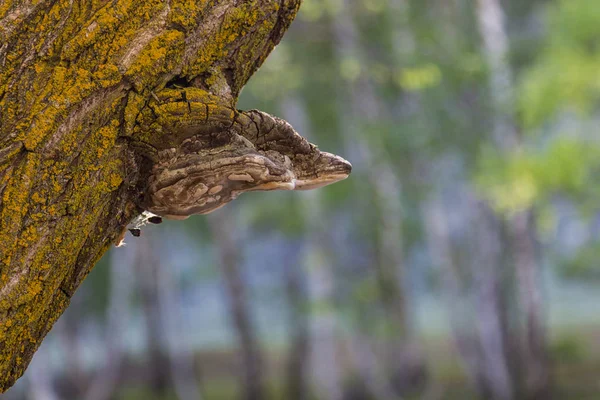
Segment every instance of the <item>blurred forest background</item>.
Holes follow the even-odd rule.
[[[147,227],[140,238],[127,237],[127,248],[112,249],[97,265],[41,347],[24,377],[1,399],[164,400],[245,400],[544,399],[600,399],[600,166],[600,5],[597,0],[306,0],[290,31],[244,90],[238,108],[257,108],[285,118],[321,149],[339,154],[354,163],[353,175],[344,182],[312,192],[249,193],[214,214]]]

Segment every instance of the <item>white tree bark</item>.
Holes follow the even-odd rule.
[[[309,293],[311,305],[311,342],[310,361],[312,378],[318,398],[325,400],[341,400],[343,396],[343,374],[338,353],[340,347],[338,322],[333,305],[333,300],[336,280],[332,270],[332,261],[327,246],[327,228],[323,226],[323,215],[318,191],[303,193],[305,212],[307,222],[304,267],[307,272]]]
[[[289,303],[290,313],[290,347],[288,355],[287,387],[289,400],[306,400],[310,397],[309,378],[309,367],[311,351],[310,315],[307,311],[307,307],[310,301],[308,290],[307,271],[304,267],[305,260],[298,256],[299,265],[288,261],[286,267],[286,295]],[[304,104],[296,94],[284,98],[281,107],[281,112],[284,118],[296,126],[298,130],[310,136],[310,130]]]
[[[174,259],[174,257],[165,257],[166,249],[160,249],[161,245],[155,239],[154,248],[159,248],[157,256],[159,260],[157,279],[160,283],[158,287],[158,291],[162,320],[162,326],[165,332],[164,337],[166,341],[165,345],[168,354],[170,375],[178,400],[202,400],[202,395],[197,381],[198,375],[195,368],[194,357],[194,350],[185,339],[187,335],[184,334],[183,319],[181,312],[183,305],[180,300],[180,293],[181,271],[179,267],[170,265],[169,259]],[[163,233],[166,237],[177,239],[177,232],[170,230]]]
[[[449,320],[455,344],[471,384],[481,393],[484,388],[483,371],[480,359],[480,349],[473,326],[471,297],[466,294],[457,265],[454,260],[447,217],[448,210],[443,205],[439,193],[435,193],[425,205],[422,212],[424,220],[429,250],[433,265],[440,270],[442,282],[441,286],[448,306]]]
[[[508,229],[511,236],[520,305],[523,317],[520,341],[521,347],[520,351],[524,384],[523,392],[534,398],[547,398],[550,380],[546,350],[546,327],[544,321],[541,267],[535,248],[536,230],[533,219],[533,210],[518,210],[508,218]],[[497,146],[504,151],[515,151],[521,145],[514,118],[513,74],[509,61],[509,41],[506,31],[503,11],[499,0],[477,0],[477,13],[480,30],[483,41],[483,48],[490,70],[490,89],[494,107],[494,134]]]
[[[481,361],[491,398],[497,400],[510,400],[516,397],[516,388],[510,372],[510,366],[505,345],[505,336],[506,328],[501,314],[504,304],[503,299],[502,265],[501,261],[502,243],[499,226],[492,214],[491,210],[483,203],[474,199],[470,199],[470,206],[473,210],[472,230],[470,238],[472,244],[470,262],[470,269],[473,276],[477,303],[475,309],[476,314],[475,318],[481,351]]]
[[[343,398],[343,382],[344,372],[340,365],[338,351],[340,347],[339,329],[336,314],[333,308],[333,301],[336,281],[333,270],[333,261],[328,249],[328,244],[330,240],[327,236],[328,229],[322,224],[325,218],[323,214],[319,191],[302,193],[302,205],[304,214],[306,219],[305,242],[303,250],[302,266],[307,278],[308,300],[311,305],[309,335],[310,341],[308,358],[312,385],[319,399],[328,400],[339,400]],[[282,104],[282,113],[286,119],[304,133],[307,138],[311,138],[310,128],[304,104],[295,97],[288,97]]]
[[[54,388],[51,373],[51,369],[46,367],[48,365],[49,359],[47,352],[47,349],[42,348],[37,352],[31,365],[31,370],[28,376],[29,380],[28,391],[26,395],[28,400],[61,400]]]
[[[217,251],[217,257],[222,274],[226,293],[226,301],[229,305],[231,322],[238,338],[241,360],[243,379],[242,397],[246,400],[263,400],[265,395],[264,379],[264,365],[259,342],[257,338],[251,314],[249,298],[247,287],[240,270],[242,259],[242,247],[235,232],[241,231],[236,224],[236,214],[231,207],[225,212],[216,212],[207,217],[213,238],[213,243]]]
[[[347,93],[339,93],[343,103],[342,109],[349,109],[350,115],[339,121],[350,148],[349,153],[355,155],[355,169],[365,171],[372,190],[372,199],[375,203],[368,206],[378,209],[378,238],[377,259],[372,262],[379,281],[381,301],[386,313],[387,322],[396,334],[389,339],[383,357],[389,378],[400,393],[407,393],[419,388],[426,377],[422,352],[413,330],[414,323],[410,314],[411,306],[406,284],[407,274],[403,250],[402,226],[403,214],[401,206],[402,182],[398,173],[383,150],[383,146],[376,136],[368,136],[360,132],[361,126],[368,126],[384,118],[383,111],[385,107],[379,100],[372,83],[366,74],[361,73],[354,82],[349,83],[349,98]],[[337,45],[338,59],[361,61],[364,57],[358,41],[358,34],[351,12],[351,4],[346,0],[333,23],[333,32]],[[410,47],[410,36],[405,35],[402,41]],[[405,6],[404,2],[395,3],[395,7],[401,9]],[[374,380],[365,378],[366,383]]]
[[[120,377],[121,366],[125,355],[125,334],[128,322],[131,318],[130,295],[134,290],[132,265],[134,261],[131,252],[113,249],[110,255],[110,284],[111,292],[109,296],[109,304],[107,310],[107,325],[105,335],[105,344],[106,348],[104,366],[92,380],[84,396],[84,400],[109,400],[113,396]]]

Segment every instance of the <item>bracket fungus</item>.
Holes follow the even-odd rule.
[[[153,97],[147,105],[150,109],[151,121],[144,121],[145,113],[141,112],[133,130],[146,132],[155,130],[150,137],[157,138],[152,142],[146,142],[132,133],[135,145],[151,163],[150,171],[140,207],[153,214],[172,219],[184,219],[194,214],[207,214],[223,206],[244,192],[276,190],[305,190],[321,187],[345,179],[351,173],[351,164],[340,157],[320,150],[296,132],[286,121],[257,110],[240,111],[218,102],[218,98],[199,88],[186,88],[177,90],[167,89]]]

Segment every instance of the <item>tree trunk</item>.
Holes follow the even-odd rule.
[[[447,196],[455,199],[452,214],[444,207],[441,193],[435,193],[424,212],[425,221],[432,259],[441,272],[453,337],[468,377],[482,398],[500,400],[511,400],[519,398],[516,394],[518,387],[512,367],[515,355],[510,350],[510,327],[506,318],[506,310],[509,306],[507,299],[511,282],[507,277],[507,270],[503,267],[505,242],[500,222],[485,202],[469,191],[461,193],[461,199],[458,203],[455,196]],[[462,221],[453,228],[454,238],[451,237],[448,214]],[[443,169],[438,165],[438,171]]]
[[[551,399],[551,378],[549,366],[550,361],[547,351],[547,339],[546,326],[544,322],[544,314],[543,297],[541,288],[542,282],[542,276],[536,250],[535,227],[533,212],[529,209],[513,216],[509,226],[514,252],[515,264],[517,268],[516,274],[518,282],[520,304],[523,315],[522,345],[523,351],[521,355],[523,364],[522,369],[528,372],[523,377],[523,387],[528,399]]]
[[[167,333],[164,324],[164,318],[161,306],[160,294],[162,283],[159,277],[161,267],[158,248],[152,234],[140,238],[135,244],[135,276],[137,289],[145,324],[146,349],[145,354],[147,355],[145,373],[145,383],[158,397],[164,397],[169,389],[171,383],[168,373],[168,357],[166,349],[166,338]]]
[[[84,296],[77,296],[71,304],[71,308],[55,326],[55,333],[60,344],[60,348],[64,351],[64,356],[62,362],[64,369],[64,389],[63,393],[69,397],[80,397],[84,392],[87,385],[81,341],[81,328],[83,324],[78,323],[80,317],[83,310]]]
[[[4,0],[0,6],[0,393],[10,387],[22,374],[45,335],[68,305],[70,298],[96,262],[120,234],[130,219],[139,213],[140,189],[151,166],[131,144],[133,138],[142,138],[150,142],[168,141],[170,133],[161,131],[156,114],[153,129],[136,126],[136,119],[147,103],[169,84],[198,87],[216,96],[224,103],[234,107],[240,90],[278,42],[296,14],[301,0],[269,0],[205,2],[188,2],[181,0],[95,0],[84,2],[48,0]]]
[[[348,108],[355,119],[347,118],[340,121],[342,128],[360,156],[368,177],[378,213],[377,255],[372,264],[378,280],[381,302],[386,314],[386,322],[393,334],[387,340],[384,358],[391,384],[399,394],[405,395],[422,389],[427,377],[422,352],[414,334],[405,282],[407,274],[402,239],[401,181],[393,166],[388,160],[381,143],[374,137],[367,141],[365,135],[360,133],[360,129],[379,121],[384,107],[378,100],[373,87],[367,76],[363,74],[350,84],[348,94],[339,98],[345,99],[344,109]],[[333,23],[333,31],[336,40],[340,59],[360,59],[363,55],[359,46],[357,29],[352,18],[350,4],[346,0],[343,9]]]
[[[507,335],[508,328],[503,317],[503,309],[505,305],[503,291],[502,251],[504,242],[501,236],[500,223],[487,204],[473,197],[468,202],[472,217],[468,250],[471,255],[468,262],[472,276],[476,302],[475,307],[475,328],[479,338],[480,359],[485,385],[479,385],[486,389],[482,394],[486,398],[497,400],[511,400],[515,399],[516,386],[510,371],[510,355],[506,349]]]
[[[235,215],[227,214],[221,212],[212,215],[208,218],[215,246],[218,251],[217,255],[225,286],[232,324],[238,337],[242,360],[243,386],[243,392],[242,399],[247,400],[265,400],[264,371],[264,365],[254,326],[251,318],[250,305],[246,285],[240,269],[242,254],[242,247],[238,244],[242,241],[236,240],[235,232],[241,229],[235,225]]]
[[[51,369],[46,367],[44,364],[48,364],[49,359],[47,349],[42,349],[37,356],[38,358],[32,366],[32,372],[29,376],[29,381],[30,381],[26,396],[26,400],[61,400],[61,399],[56,392],[53,386],[52,374]]]
[[[181,312],[183,306],[180,296],[181,271],[179,266],[173,265],[168,261],[169,252],[165,252],[166,246],[158,250],[160,253],[157,279],[160,283],[158,293],[161,312],[162,328],[164,332],[166,341],[165,345],[169,361],[170,378],[175,392],[179,400],[204,400],[198,382],[198,375],[195,364],[195,353],[184,333],[184,318]],[[168,229],[164,234],[175,242],[179,239],[176,232]]]
[[[121,375],[123,362],[126,356],[125,334],[128,323],[131,319],[130,295],[134,289],[132,278],[132,268],[133,260],[125,252],[113,251],[110,255],[110,296],[106,314],[105,349],[105,357],[103,365],[93,377],[86,391],[84,396],[80,396],[85,400],[109,400],[113,397],[118,385]]]
[[[306,272],[302,270],[300,263],[300,250],[288,249],[289,254],[293,252],[293,256],[285,258],[291,260],[298,260],[298,262],[288,262],[285,266],[285,278],[286,296],[290,313],[289,323],[290,339],[287,362],[287,399],[292,400],[307,400],[310,396],[308,366],[310,355],[310,319],[308,313],[309,302]],[[309,127],[305,106],[297,94],[285,98],[281,105],[281,112],[284,118],[290,122],[298,129],[308,135]]]
[[[481,356],[481,350],[473,329],[471,296],[465,293],[464,283],[453,253],[447,217],[448,212],[441,200],[441,193],[434,193],[424,207],[422,212],[424,221],[430,255],[434,266],[440,269],[444,299],[448,306],[449,320],[455,345],[463,363],[463,367],[466,371],[471,384],[480,393],[484,393],[487,385],[482,367]]]
[[[171,267],[162,255],[166,250],[159,241],[156,233],[148,232],[144,237],[136,241],[135,248],[137,259],[136,279],[146,322],[146,331],[149,359],[147,363],[148,376],[147,380],[154,393],[165,394],[172,387],[180,400],[202,400],[202,396],[196,382],[196,376],[192,349],[186,347],[186,340],[176,333],[181,331],[181,322],[180,306],[177,296],[176,280],[178,276],[177,267]],[[185,352],[178,351],[182,346]],[[176,237],[172,235],[165,235],[171,237]]]
[[[311,192],[304,194],[303,205],[306,224],[304,256],[304,269],[307,273],[307,279],[311,309],[310,335],[311,339],[310,348],[310,361],[311,378],[316,398],[324,400],[339,400],[343,399],[344,389],[343,384],[344,374],[339,355],[340,340],[339,333],[339,322],[337,317],[334,303],[336,278],[334,274],[330,249],[332,248],[330,239],[325,232],[324,219],[319,192]]]
[[[516,211],[507,219],[507,225],[512,241],[519,305],[522,317],[520,322],[518,359],[522,375],[520,375],[522,396],[528,399],[551,399],[550,387],[551,381],[548,365],[549,359],[546,352],[546,338],[541,289],[541,267],[535,250],[536,242],[536,233],[532,209]],[[514,120],[513,101],[513,73],[508,61],[509,51],[509,41],[504,25],[504,13],[499,0],[478,0],[477,15],[483,43],[483,48],[490,70],[490,88],[494,111],[494,133],[496,145],[505,151],[516,151],[521,144]]]
[[[301,271],[293,271],[293,265],[288,273],[288,296],[295,307],[292,325],[294,330],[294,340],[290,363],[289,398],[308,398],[313,392],[318,398],[326,400],[338,400],[343,398],[344,389],[343,384],[344,372],[340,365],[337,352],[340,342],[337,318],[333,303],[335,292],[335,279],[330,251],[331,240],[327,235],[323,226],[325,218],[319,193],[308,193],[303,200],[302,211],[305,216],[304,244]],[[281,105],[282,114],[304,132],[307,137],[312,137],[306,107],[303,101],[295,96],[289,96]],[[305,279],[306,293],[300,293],[299,285],[302,271],[306,274]],[[311,381],[312,388],[303,387],[301,393],[293,393],[295,387],[305,385],[307,380]],[[310,373],[304,370],[305,366],[310,368]]]
[[[309,393],[307,368],[309,359],[310,344],[309,325],[309,319],[307,314],[308,296],[307,298],[305,277],[303,272],[296,263],[290,263],[285,267],[286,291],[286,296],[289,304],[290,314],[289,324],[290,328],[290,343],[288,352],[287,367],[287,398],[290,400],[309,400]],[[299,259],[298,255],[291,259]]]

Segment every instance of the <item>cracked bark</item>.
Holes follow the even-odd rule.
[[[21,376],[47,332],[69,304],[69,299],[94,265],[132,218],[140,212],[141,193],[140,184],[149,173],[146,160],[123,138],[147,108],[146,104],[170,83],[198,88],[219,99],[220,103],[234,107],[240,90],[281,38],[298,10],[300,0],[271,0],[204,2],[145,0],[40,1],[6,0],[0,4],[0,392],[7,390]],[[169,138],[170,133],[153,129],[136,133],[152,143]]]

